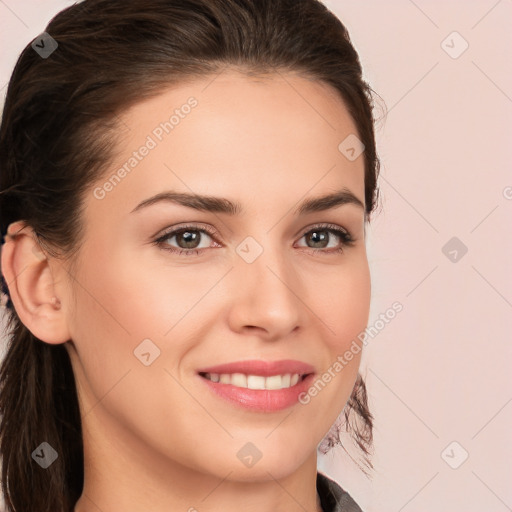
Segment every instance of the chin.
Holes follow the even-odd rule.
[[[243,452],[241,456],[242,460],[230,468],[233,472],[229,475],[229,479],[235,481],[249,481],[253,482],[257,481],[264,482],[284,478],[292,474],[300,468],[313,453],[298,451],[287,443],[276,449],[261,449],[261,458],[254,457],[252,461],[248,458],[244,462]],[[251,451],[247,448],[247,452]]]

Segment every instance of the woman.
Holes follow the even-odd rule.
[[[317,450],[339,443],[340,412],[366,458],[372,443],[372,422],[363,381],[358,372],[362,348],[357,336],[367,325],[370,301],[370,278],[365,246],[365,227],[376,204],[378,167],[373,125],[371,88],[362,79],[360,62],[342,23],[317,0],[86,0],[59,13],[20,56],[9,85],[0,133],[0,218],[4,242],[1,261],[10,322],[9,343],[0,374],[2,485],[8,511],[106,511],[221,510],[352,511],[361,509],[341,486],[316,470]],[[359,415],[360,425],[348,420]]]

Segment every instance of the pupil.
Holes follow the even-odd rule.
[[[326,241],[327,237],[325,231],[313,231],[311,234],[311,239],[316,238],[320,238],[320,240],[313,240],[314,243],[321,243]],[[321,235],[318,235],[318,233],[321,233]]]
[[[181,237],[183,237],[185,239],[185,243],[187,246],[187,248],[192,248],[188,246],[190,245],[188,244],[194,244],[194,242],[197,242],[198,237],[197,233],[195,233],[188,231],[184,231],[186,232],[182,232]],[[188,238],[192,238],[192,240],[191,240]],[[195,241],[194,239],[195,237]]]
[[[194,242],[196,244],[199,238],[196,232],[185,231],[178,235],[183,238],[187,248],[191,248],[190,245],[194,246]],[[327,235],[325,231],[312,231],[309,237],[312,242],[316,245],[320,244],[321,247],[324,247],[321,244],[327,240]]]

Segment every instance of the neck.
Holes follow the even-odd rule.
[[[99,510],[113,512],[166,512],[170,510],[180,510],[190,512],[257,512],[300,512],[309,511],[322,512],[316,488],[317,459],[315,451],[290,474],[279,473],[279,468],[266,467],[262,464],[263,459],[249,470],[241,473],[239,464],[224,474],[213,474],[201,467],[201,461],[190,460],[190,465],[185,466],[149,447],[133,434],[120,428],[99,405],[84,418],[83,427],[84,457],[84,488],[73,512],[91,512]]]

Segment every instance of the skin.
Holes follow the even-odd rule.
[[[235,512],[320,511],[316,485],[317,447],[342,410],[353,388],[361,358],[361,351],[309,402],[268,414],[239,408],[210,392],[196,374],[197,368],[245,359],[297,359],[314,365],[318,376],[328,369],[367,325],[370,303],[370,276],[365,244],[364,210],[350,203],[330,210],[299,216],[292,212],[300,201],[347,188],[364,203],[364,156],[350,162],[337,148],[341,141],[358,131],[339,95],[327,85],[284,72],[257,79],[227,69],[216,78],[209,76],[164,91],[158,96],[135,105],[121,116],[119,145],[115,161],[85,196],[84,241],[74,268],[37,251],[32,230],[21,222],[10,225],[10,234],[22,230],[3,246],[2,265],[19,318],[37,337],[48,343],[66,343],[77,381],[84,433],[85,486],[74,512],[104,511],[115,512],[186,510]],[[194,95],[199,105],[100,201],[92,193],[138,149],[157,125]],[[131,213],[141,201],[166,190],[221,196],[240,202],[246,212],[236,216],[198,211],[165,201]],[[186,248],[185,242],[174,235],[159,247],[152,242],[173,226],[187,222],[211,226],[220,235],[215,239],[201,232],[200,255],[183,256],[166,251],[163,247]],[[342,241],[331,232],[327,247],[308,241],[308,227],[329,222],[349,231],[356,240],[353,246],[328,255]],[[136,348],[147,337],[162,351],[148,367],[133,355]],[[254,262],[248,264],[235,249],[249,235],[264,249]],[[261,451],[263,457],[250,468],[241,463],[236,453],[249,441]]]

